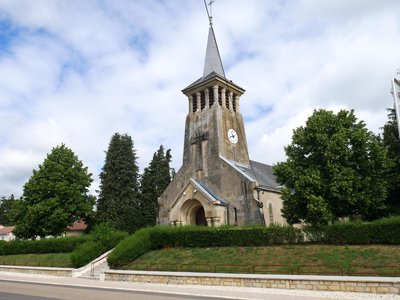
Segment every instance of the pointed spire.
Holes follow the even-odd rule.
[[[221,76],[225,78],[225,75],[223,67],[218,48],[212,24],[210,24],[206,53],[203,76],[204,77],[208,75],[213,72],[214,72]]]

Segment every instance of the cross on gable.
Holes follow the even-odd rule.
[[[196,135],[196,136],[192,138],[191,143],[192,144],[201,144],[202,141],[208,140],[208,134],[207,132],[205,133],[200,133]]]

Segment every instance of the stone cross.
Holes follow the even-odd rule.
[[[202,143],[203,141],[208,140],[208,134],[206,133],[201,133],[193,137],[191,142],[192,144],[196,144],[196,168],[198,170],[202,170],[203,168],[203,162]]]

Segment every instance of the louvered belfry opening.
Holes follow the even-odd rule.
[[[211,108],[214,103],[214,91],[212,87],[210,87],[208,88],[209,96],[209,107]]]
[[[195,113],[198,111],[203,111],[206,109],[212,108],[215,103],[216,99],[219,107],[229,110],[234,113],[239,112],[238,105],[239,95],[227,89],[220,86],[209,86],[204,89],[192,94],[188,97],[190,102],[189,111],[191,113]],[[215,97],[215,92],[217,92],[217,97]]]

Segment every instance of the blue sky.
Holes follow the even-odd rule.
[[[187,100],[180,90],[202,76],[208,29],[208,21],[202,0],[135,1],[109,0],[98,1],[58,0],[2,0],[0,7],[0,196],[22,195],[22,187],[53,147],[64,143],[73,150],[93,174],[94,182],[91,190],[96,191],[109,140],[114,132],[130,134],[135,142],[141,168],[145,167],[160,144],[172,149],[173,165],[177,170],[181,165]],[[214,28],[227,77],[247,90],[241,100],[241,111],[244,117],[250,155],[252,159],[271,164],[285,159],[283,147],[290,143],[293,129],[303,124],[315,108],[354,109],[358,118],[364,120],[370,130],[378,134],[386,119],[386,108],[394,105],[390,92],[390,80],[400,66],[400,2],[396,0],[291,0],[216,0],[213,8]]]

